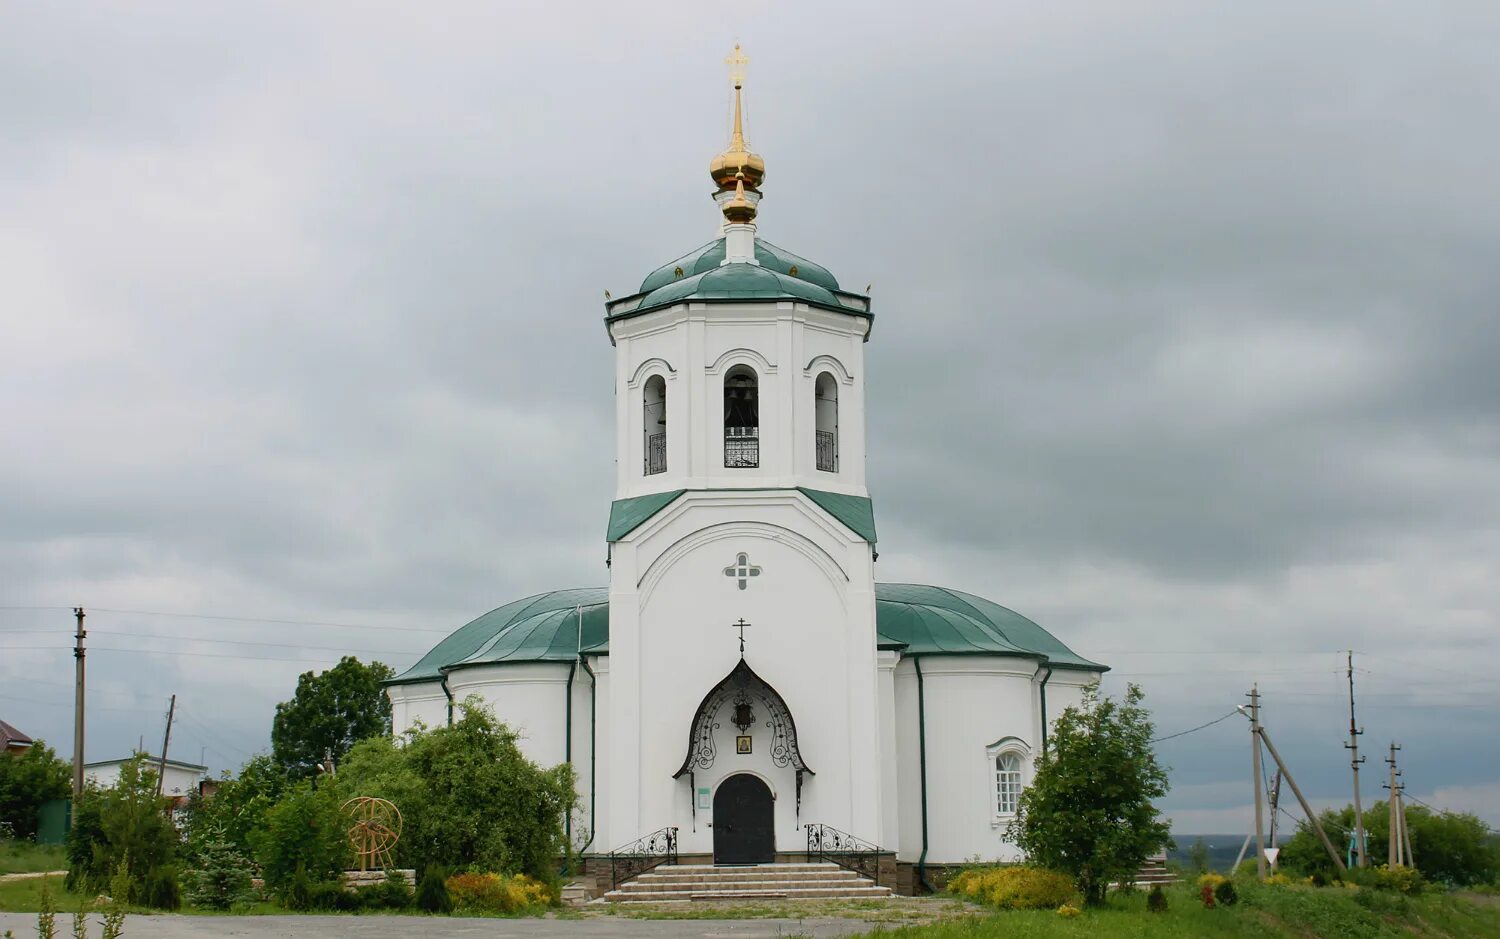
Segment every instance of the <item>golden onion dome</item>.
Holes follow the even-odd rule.
[[[738,178],[743,175],[745,186],[757,192],[765,174],[765,164],[761,156],[749,151],[743,129],[742,107],[743,67],[749,60],[736,44],[734,51],[726,61],[730,66],[735,95],[734,115],[731,139],[728,148],[716,156],[710,163],[710,173],[720,191],[726,191],[734,187]]]
[[[722,205],[722,212],[726,220],[732,224],[747,224],[753,221],[757,213],[756,205],[747,198],[745,192],[746,175],[741,171],[735,178],[735,197]]]

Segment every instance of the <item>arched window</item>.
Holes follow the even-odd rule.
[[[817,377],[815,384],[815,439],[816,467],[818,471],[838,472],[838,384],[832,373],[824,372]]]
[[[1018,752],[1012,750],[999,753],[994,759],[995,779],[996,814],[1002,816],[1016,814],[1022,786],[1021,757]]]
[[[755,468],[759,466],[758,380],[755,371],[746,365],[736,365],[726,372],[724,383],[724,465],[728,468]]]
[[[654,375],[645,382],[642,401],[643,425],[643,475],[651,475],[665,472],[667,467],[666,434],[666,386],[662,376]]]

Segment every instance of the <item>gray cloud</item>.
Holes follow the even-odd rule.
[[[874,282],[877,320],[869,352],[870,476],[880,518],[883,578],[950,582],[1014,606],[1146,688],[1165,732],[1226,712],[1259,679],[1300,778],[1331,801],[1344,791],[1336,649],[1361,649],[1370,738],[1402,735],[1427,777],[1411,783],[1490,814],[1500,761],[1470,746],[1494,700],[1497,537],[1500,235],[1492,197],[1497,16],[1478,3],[1349,11],[1263,3],[1250,8],[944,5],[852,18],[837,8],[798,4],[745,25],[672,8],[449,5],[440,14],[389,4],[351,15],[300,6],[52,5],[12,12],[1,40],[0,267],[7,290],[0,358],[0,605],[110,607],[370,624],[367,631],[96,613],[97,632],[293,643],[264,647],[99,638],[103,645],[195,652],[197,657],[99,651],[93,756],[110,756],[159,731],[158,699],[177,689],[194,717],[183,739],[225,766],[265,743],[271,705],[336,648],[422,651],[439,632],[518,595],[606,579],[602,535],[612,484],[611,351],[600,323],[602,290],[629,291],[649,269],[710,237],[706,160],[721,143],[725,99],[718,58],[737,36],[752,54],[751,138],[771,166],[761,228],[769,239],[825,263],[853,287]],[[66,741],[67,611],[0,610],[0,704],[13,724]],[[1230,723],[1162,745],[1182,789],[1173,807],[1203,826],[1242,811],[1243,731]]]

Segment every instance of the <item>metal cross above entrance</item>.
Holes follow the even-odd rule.
[[[758,577],[762,572],[762,568],[749,563],[747,553],[737,553],[735,563],[725,568],[723,572],[726,577],[737,578],[739,590],[746,590],[749,578]]]

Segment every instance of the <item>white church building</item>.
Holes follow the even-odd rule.
[[[866,485],[866,386],[865,349],[875,323],[869,296],[843,288],[828,269],[759,238],[756,225],[765,177],[765,162],[746,145],[740,109],[742,74],[735,74],[731,145],[710,164],[720,225],[717,238],[651,271],[634,294],[607,301],[604,320],[615,352],[616,490],[608,521],[608,587],[556,590],[512,601],[459,628],[388,685],[395,732],[449,722],[457,705],[476,695],[520,735],[523,752],[543,766],[571,762],[578,777],[580,807],[569,828],[584,856],[601,856],[628,845],[659,845],[666,830],[680,858],[735,865],[801,858],[810,835],[889,852],[908,891],[926,880],[929,869],[973,859],[1015,859],[1005,831],[1046,741],[1048,723],[1106,668],[1080,657],[1037,623],[988,599],[936,586],[876,582],[877,544],[873,507]]]

